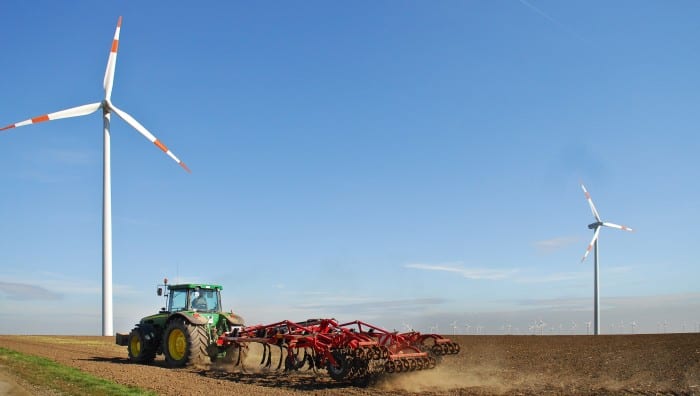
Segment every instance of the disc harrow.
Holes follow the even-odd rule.
[[[263,350],[260,365],[268,369],[283,370],[287,372],[300,370],[305,367],[316,372],[325,369],[331,378],[338,381],[361,381],[385,373],[401,373],[435,368],[444,355],[456,354],[460,352],[460,344],[436,334],[424,334],[413,331],[404,333],[392,332],[359,320],[339,324],[335,319],[311,319],[303,322],[294,322],[287,320],[266,325],[258,325],[236,328],[219,336],[217,342],[218,348],[237,358],[226,360],[237,365],[243,365],[243,361],[251,343],[262,344]],[[273,369],[273,350],[279,352],[279,358]]]

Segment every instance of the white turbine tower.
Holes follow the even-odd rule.
[[[599,247],[598,245],[599,235],[601,227],[607,227],[619,229],[627,231],[633,231],[631,228],[616,224],[602,221],[594,205],[590,195],[583,184],[581,184],[582,189],[588,202],[592,212],[596,220],[596,222],[589,224],[587,228],[594,230],[593,238],[581,260],[581,264],[585,260],[593,247],[595,247],[594,258],[594,328],[593,326],[594,335],[600,334],[600,321],[599,298]]]
[[[456,335],[457,327],[458,329],[457,321],[453,321],[450,325],[452,327],[453,331],[453,335]]]
[[[0,131],[51,120],[89,115],[102,108],[103,115],[103,134],[104,138],[103,149],[103,253],[102,257],[103,267],[102,298],[102,336],[113,336],[112,289],[112,232],[111,209],[110,126],[110,116],[113,112],[159,148],[186,170],[190,171],[185,164],[181,161],[159,140],[130,115],[113,105],[111,101],[111,95],[114,78],[122,17],[120,15],[112,43],[103,83],[105,94],[104,99],[100,102],[83,105],[43,115],[9,125],[0,129]]]

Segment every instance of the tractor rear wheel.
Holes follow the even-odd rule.
[[[156,354],[156,349],[154,341],[152,338],[152,334],[148,334],[144,329],[136,327],[131,331],[128,337],[128,343],[127,345],[129,360],[135,363],[149,364],[153,362]]]
[[[169,323],[164,334],[163,347],[166,362],[169,367],[182,367],[206,362],[207,352],[207,335],[205,326],[191,324],[184,319],[180,318],[176,318]]]

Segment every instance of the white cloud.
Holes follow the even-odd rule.
[[[517,282],[524,283],[541,283],[560,282],[564,281],[586,279],[590,277],[590,274],[586,272],[564,272],[560,273],[556,273],[537,276],[533,276],[523,277],[516,279]]]
[[[101,295],[102,289],[102,283],[98,280],[78,278],[52,272],[40,271],[30,278],[23,274],[0,273],[0,277],[5,281],[0,284],[0,291],[5,290],[9,290],[7,285],[18,285],[14,287],[34,288],[34,290],[43,290],[48,294],[65,296],[63,297],[93,295],[97,296]],[[113,284],[113,293],[126,294],[131,295],[140,293],[131,286],[119,284]]]
[[[5,295],[8,299],[25,301],[30,300],[54,300],[61,299],[62,295],[43,287],[33,284],[9,282],[0,282],[0,295]]]
[[[565,236],[561,237],[558,237],[545,240],[537,241],[534,244],[535,247],[539,252],[547,254],[561,249],[569,246],[576,243],[580,242],[579,238],[572,236]]]
[[[424,264],[417,263],[413,264],[407,264],[403,267],[408,268],[432,271],[440,271],[454,273],[468,279],[477,280],[499,280],[509,278],[519,270],[513,269],[499,269],[477,268],[465,268],[458,264],[449,263],[436,265],[432,264]]]

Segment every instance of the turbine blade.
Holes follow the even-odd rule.
[[[90,104],[79,106],[39,116],[0,128],[0,131],[46,121],[88,115],[98,110],[102,105],[102,103],[94,103]]]
[[[112,89],[116,64],[119,41],[120,30],[122,21],[121,15],[118,20],[109,56],[104,78],[103,84],[105,91],[105,99],[109,100],[111,96]]]
[[[623,230],[632,232],[633,230],[630,228],[626,226],[607,222],[603,222],[603,224],[601,225],[609,227]]]
[[[590,195],[583,184],[581,184],[581,186],[583,190],[592,212],[597,221],[600,222],[601,220],[599,215],[594,205]]]
[[[588,247],[581,260],[581,264],[585,260],[592,249],[599,235],[600,229],[600,227],[596,227],[596,229],[594,233],[594,235]]]
[[[187,171],[191,173],[191,170],[180,160],[159,140],[137,121],[131,116],[127,113],[117,108],[110,103],[110,109],[112,110],[121,118],[135,129],[164,152],[171,158]]]

